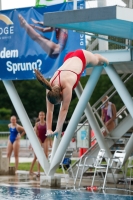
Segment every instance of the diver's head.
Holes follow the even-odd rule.
[[[61,88],[57,85],[53,87],[52,88],[49,92],[48,90],[47,97],[50,103],[55,104],[53,105],[60,104],[63,99],[62,92],[61,93]]]

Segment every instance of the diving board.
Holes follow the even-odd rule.
[[[133,73],[133,50],[131,49],[121,49],[117,50],[113,50],[99,51],[93,51],[94,54],[100,54],[108,59],[111,66],[112,65],[114,67],[118,74],[128,73],[130,73],[128,74]],[[87,66],[86,71],[87,75],[90,75],[92,71],[92,67],[88,65],[88,68]],[[105,70],[103,68],[102,74],[106,74]]]
[[[129,39],[132,40],[133,38],[133,9],[123,7],[115,6],[109,6],[107,7],[103,7],[84,9],[78,10],[54,12],[46,13],[44,15],[44,24],[47,26],[57,27],[64,28],[81,32],[86,32],[104,35],[112,36]]]

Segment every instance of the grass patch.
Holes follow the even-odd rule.
[[[18,171],[19,170],[29,171],[31,165],[31,161],[30,163],[19,163],[18,167]],[[56,173],[63,173],[62,169],[61,168],[57,168],[56,171]],[[37,161],[34,166],[33,171],[35,171],[36,173],[37,169]],[[14,166],[14,163],[10,163],[10,166]],[[72,164],[76,161],[72,160]],[[41,167],[41,172],[43,172],[43,170]],[[66,172],[67,174],[67,171]]]

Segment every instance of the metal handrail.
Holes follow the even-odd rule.
[[[103,94],[101,98],[100,96],[100,98],[92,107],[92,111],[94,108],[95,107],[96,107],[103,97],[111,92],[114,88],[114,86],[110,86],[112,87],[105,93],[104,92],[104,96]],[[95,114],[99,111],[97,110],[100,110],[102,106],[103,106],[106,101],[108,101],[117,91],[116,89],[109,97],[108,99],[104,101],[105,102],[103,103],[96,109],[95,109],[93,113]],[[81,127],[80,127],[77,129],[76,130],[74,133],[75,135],[77,132],[78,131],[84,126],[84,124],[88,122],[87,118],[82,124]],[[133,73],[129,75],[128,78],[124,79],[126,80],[122,82],[126,83],[133,75]],[[121,76],[121,80],[123,80],[126,76],[128,74],[125,74]],[[83,118],[85,115],[85,114],[81,117]]]

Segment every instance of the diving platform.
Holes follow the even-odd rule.
[[[85,9],[77,10],[65,11],[55,12],[45,13],[44,16],[44,24],[47,26],[57,27],[62,28],[66,28],[66,29],[92,33],[110,36],[113,36],[132,40],[133,38],[133,9],[117,6],[109,6],[107,7],[102,7]]]
[[[98,53],[106,57],[109,61],[109,66],[93,67],[93,68],[88,66],[87,70],[87,74],[91,74],[84,89],[84,91],[80,84],[74,89],[79,99],[79,100],[69,123],[67,127],[64,135],[58,146],[56,151],[52,160],[51,161],[50,166],[49,175],[53,175],[63,156],[69,144],[73,134],[81,118],[83,112],[84,112],[91,127],[95,134],[96,139],[98,142],[99,148],[102,148],[106,150],[106,156],[110,158],[112,157],[110,150],[105,139],[101,133],[100,127],[94,114],[89,103],[88,103],[98,81],[102,73],[106,73],[109,77],[117,91],[124,104],[127,108],[131,119],[131,123],[129,126],[129,118],[127,123],[123,123],[124,127],[128,129],[132,126],[133,114],[133,101],[131,96],[129,92],[124,84],[120,78],[119,74],[133,73],[133,54],[131,42],[129,42],[129,45],[125,45],[125,49],[117,50],[93,51],[93,53]],[[76,31],[82,34],[90,33],[95,34],[108,36],[112,36],[126,39],[130,41],[133,39],[133,10],[129,8],[126,8],[118,6],[111,6],[107,7],[101,7],[85,9],[64,11],[44,13],[44,22],[45,26],[57,27],[58,28],[63,28]],[[131,146],[130,144],[125,148],[127,155],[127,159],[131,153]],[[122,124],[119,124],[119,132],[122,128]],[[116,127],[113,131],[116,136],[117,129]],[[56,140],[55,143],[59,143]]]
[[[133,9],[117,6],[111,6],[107,7],[102,7],[85,9],[77,10],[64,11],[45,13],[44,16],[44,24],[47,26],[57,27],[61,28],[65,28],[70,30],[74,30],[78,32],[83,34],[87,32],[100,35],[113,36],[126,39],[131,40],[133,39]],[[98,53],[104,56],[109,60],[110,64],[114,67],[118,74],[129,73],[133,73],[133,51],[132,46],[128,46],[124,48],[126,49],[116,50],[97,51],[92,53]],[[93,69],[88,67],[86,70],[87,75],[91,74],[92,70]],[[106,73],[103,69],[102,74]]]
[[[117,72],[119,74],[128,74],[133,73],[133,50],[131,49],[122,49],[120,50],[114,50],[98,51],[93,51],[94,55],[96,53],[100,54],[108,59],[110,64]],[[89,75],[90,75],[92,71],[92,67],[87,67],[86,70],[86,74]],[[105,70],[103,68],[102,74],[106,74]]]

